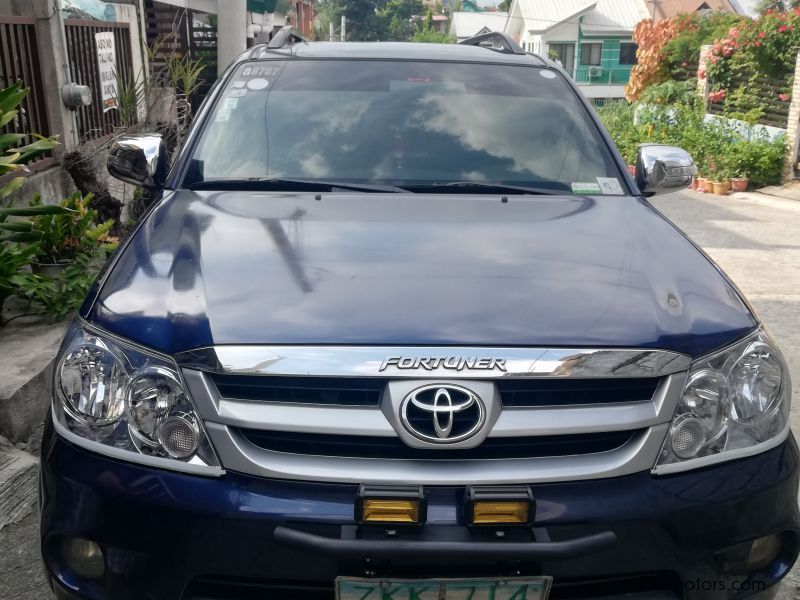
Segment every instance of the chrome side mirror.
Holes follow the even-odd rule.
[[[636,160],[636,182],[642,194],[649,197],[657,195],[676,192],[688,188],[697,170],[691,156],[683,149],[676,147],[657,144],[641,144],[638,150]]]
[[[140,135],[124,135],[114,141],[111,147],[107,161],[108,172],[114,177],[122,181],[147,188],[157,188],[163,186],[166,180],[167,169],[166,158],[166,149],[162,136],[158,134],[142,134]]]

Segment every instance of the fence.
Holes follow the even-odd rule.
[[[76,115],[78,132],[81,142],[105,137],[111,135],[116,127],[121,125],[119,110],[115,109],[104,110],[102,99],[102,90],[98,65],[98,55],[95,34],[101,32],[110,32],[114,34],[116,62],[116,70],[119,75],[132,81],[135,77],[132,66],[132,55],[129,25],[127,23],[75,20],[65,20],[65,29],[71,73],[73,81],[90,87],[93,95],[91,105],[79,108]]]
[[[157,47],[161,50],[152,60],[151,67],[155,72],[163,68],[167,58],[173,56],[187,56],[194,60],[200,59],[204,60],[204,69],[201,76],[202,82],[198,91],[191,100],[196,109],[217,77],[217,39],[216,16],[167,4],[153,0],[145,0],[148,44],[151,48]]]
[[[733,78],[732,84],[727,92],[729,100],[725,102],[709,102],[708,112],[717,115],[730,114],[732,110],[743,113],[758,105],[763,111],[763,115],[757,120],[758,124],[784,129],[787,127],[790,106],[788,101],[783,101],[779,99],[776,90],[787,89],[791,88],[788,78],[773,79],[763,75],[758,75],[754,77],[746,76]],[[739,86],[744,86],[748,95],[752,96],[751,100],[741,102],[746,105],[738,109],[735,103],[731,103],[730,99],[731,95],[735,95]]]
[[[630,77],[631,67],[616,67],[612,68],[599,66],[579,66],[576,70],[575,77],[575,81],[580,84],[601,85],[626,85]]]
[[[0,133],[24,133],[30,136],[23,143],[33,142],[32,133],[49,136],[50,132],[47,115],[47,109],[40,68],[36,31],[36,20],[32,18],[0,15],[0,89],[7,87],[16,82],[20,82],[31,91],[22,103],[16,119],[0,129]],[[35,169],[45,167],[53,160],[47,155],[40,158],[30,166]]]

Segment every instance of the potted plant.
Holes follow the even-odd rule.
[[[89,208],[92,195],[83,196],[77,192],[60,203],[60,207],[69,210],[68,214],[45,214],[34,217],[33,225],[41,234],[36,255],[32,263],[34,272],[57,280],[65,268],[74,263],[77,256],[82,253],[92,252],[99,246],[109,241],[109,232],[113,224],[113,219],[103,223],[97,223],[97,212]],[[36,197],[31,205],[40,205],[40,200]]]
[[[746,176],[739,176],[730,178],[731,190],[735,192],[743,192],[747,190],[749,183],[749,178]]]
[[[26,277],[30,277],[30,273],[24,273],[23,269],[30,265],[31,261],[38,251],[38,244],[41,237],[41,232],[35,229],[34,223],[29,220],[19,219],[11,221],[8,217],[29,217],[48,214],[67,214],[68,210],[58,206],[32,206],[26,207],[0,208],[0,323],[2,323],[2,307],[8,297],[17,294]],[[4,197],[4,192],[0,188],[0,198]]]
[[[731,187],[734,192],[743,192],[747,190],[749,183],[750,160],[745,153],[739,150],[739,144],[734,147],[730,160],[732,172],[736,177],[731,177]]]
[[[731,188],[729,172],[726,167],[719,167],[716,171],[712,183],[714,195],[726,196]]]

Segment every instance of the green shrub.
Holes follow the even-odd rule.
[[[638,145],[644,142],[641,130],[634,123],[634,106],[623,100],[608,102],[596,111],[624,158],[627,164],[633,164],[636,156]]]
[[[774,140],[763,138],[752,140],[742,140],[734,144],[730,150],[729,163],[732,175],[738,177],[748,177],[752,186],[757,188],[776,184],[781,181],[784,160],[787,150],[785,137],[782,136]]]
[[[681,147],[691,154],[702,175],[718,178],[737,176],[749,177],[754,188],[780,182],[786,150],[785,137],[771,140],[765,135],[747,139],[724,119],[706,119],[705,108],[696,95],[693,82],[668,82],[648,87],[642,95],[642,102],[636,106],[622,101],[608,103],[597,111],[628,165],[634,162],[638,145],[642,143],[661,143]]]

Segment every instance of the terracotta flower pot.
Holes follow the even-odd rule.
[[[712,182],[713,190],[713,194],[721,196],[726,196],[730,189],[730,180],[725,180],[720,182],[716,181]]]
[[[697,186],[696,191],[700,193],[705,193],[709,191],[710,185],[708,179],[700,176],[697,180]]]
[[[636,166],[634,165],[628,165],[628,169],[631,175],[631,176],[635,177],[636,175]]]
[[[699,180],[695,178],[694,180],[693,178],[691,185],[690,184],[690,189],[694,191],[697,191],[699,183]]]
[[[741,177],[743,178],[731,178],[730,182],[731,188],[734,192],[742,192],[746,191],[749,183],[749,178]]]

